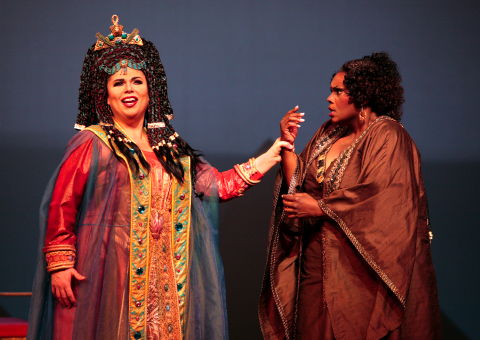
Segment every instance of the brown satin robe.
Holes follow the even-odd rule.
[[[430,251],[429,228],[426,198],[421,174],[419,153],[412,139],[399,123],[382,116],[367,128],[363,134],[334,161],[326,173],[323,185],[315,183],[315,161],[320,153],[343,134],[342,129],[328,122],[320,128],[299,157],[297,169],[289,192],[306,192],[317,198],[326,218],[293,221],[283,218],[280,194],[287,191],[279,177],[275,191],[276,200],[271,230],[267,265],[260,302],[259,318],[265,339],[427,339],[439,339],[439,309],[435,278]]]

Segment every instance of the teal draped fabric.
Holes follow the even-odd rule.
[[[125,261],[129,254],[130,188],[128,172],[125,164],[118,160],[103,142],[91,132],[84,131],[75,135],[69,143],[62,161],[49,182],[42,200],[40,211],[38,258],[30,310],[28,339],[51,339],[53,334],[54,302],[50,287],[50,275],[45,271],[46,264],[42,250],[46,231],[49,206],[58,173],[62,165],[72,152],[86,143],[92,143],[92,155],[89,175],[82,201],[78,211],[75,229],[77,237],[77,264],[88,279],[75,287],[77,303],[72,335],[72,339],[128,339],[128,300],[128,265]],[[186,317],[184,333],[184,339],[228,339],[227,321],[223,267],[219,252],[218,241],[218,197],[216,179],[212,168],[206,161],[198,165],[191,215],[189,288],[187,294]]]

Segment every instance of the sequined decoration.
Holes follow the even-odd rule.
[[[176,277],[174,269],[172,243],[171,212],[172,179],[163,168],[154,154],[149,152],[146,157],[151,166],[150,175],[152,179],[151,213],[149,242],[150,243],[149,281],[147,315],[147,340],[159,340],[163,339],[176,340],[182,340],[182,332],[176,285]]]
[[[318,183],[323,183],[325,171],[325,165],[326,153],[324,152],[325,153],[321,153],[317,159],[317,166],[316,179]]]
[[[129,174],[131,185],[131,202],[130,241],[129,247],[130,251],[128,293],[128,309],[129,331],[129,339],[144,339],[146,335],[146,316],[148,285],[149,245],[148,228],[150,212],[150,198],[151,180],[149,176],[145,176],[143,172],[134,175],[129,167]],[[108,136],[100,125],[92,125],[86,129],[94,133],[109,147]],[[121,155],[126,164],[128,163],[125,157]]]
[[[359,143],[367,134],[370,129],[379,122],[384,120],[388,120],[399,123],[392,118],[388,116],[379,116],[375,121],[371,122],[369,126],[363,131],[361,135],[354,140],[353,143],[344,150],[342,152],[332,163],[332,167],[331,171],[329,171],[327,180],[325,182],[325,189],[324,194],[327,195],[333,191],[338,189],[343,178],[343,175],[348,164],[351,156],[354,150]]]

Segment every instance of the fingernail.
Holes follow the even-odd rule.
[[[304,116],[305,114],[306,113],[303,112],[299,113],[300,115]]]
[[[296,105],[295,108],[298,109],[299,107],[299,105]]]
[[[297,127],[301,127],[301,125],[297,124]]]
[[[305,119],[300,119],[299,121],[301,122],[305,122]]]

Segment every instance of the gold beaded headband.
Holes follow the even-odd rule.
[[[143,47],[143,42],[139,35],[138,29],[134,29],[129,35],[123,31],[123,25],[118,25],[119,17],[115,13],[112,17],[112,24],[110,28],[111,33],[109,35],[105,36],[100,33],[96,33],[97,41],[94,49],[95,51],[107,48],[113,47],[117,44],[123,43],[124,44],[135,44]]]

